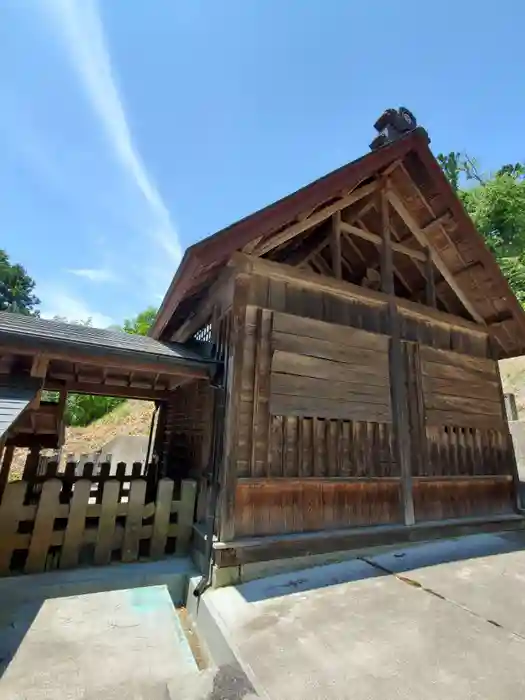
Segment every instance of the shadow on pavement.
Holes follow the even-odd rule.
[[[276,575],[242,584],[237,586],[237,590],[247,602],[255,602],[355,581],[394,574],[401,574],[418,569],[449,563],[525,550],[525,532],[502,532],[497,533],[472,535],[402,547],[378,554],[371,553],[364,550],[361,556],[337,563]]]

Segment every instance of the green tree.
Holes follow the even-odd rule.
[[[437,156],[447,178],[462,201],[464,206],[495,256],[512,289],[521,303],[525,305],[525,166],[520,162],[504,165],[493,175],[481,173],[475,160],[464,154],[457,152]]]
[[[72,426],[86,426],[110,412],[125,400],[121,398],[84,394],[69,394],[67,400],[65,412],[65,420],[67,425]]]
[[[12,264],[5,250],[0,249],[0,310],[29,315],[38,315],[36,308],[40,302],[34,293],[35,282],[28,274],[24,267],[19,264]]]
[[[125,332],[133,334],[146,335],[153,323],[157,314],[157,308],[150,306],[135,317],[124,321],[123,328]]]

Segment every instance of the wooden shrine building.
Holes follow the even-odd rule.
[[[0,534],[0,573],[14,571],[15,553],[26,547],[28,571],[44,570],[55,555],[61,567],[76,565],[86,547],[94,546],[93,562],[106,564],[117,549],[122,561],[186,550],[193,526],[193,550],[205,569],[212,561],[217,568],[442,534],[454,527],[521,522],[517,498],[518,476],[507,422],[497,360],[525,354],[525,313],[430,151],[428,135],[404,109],[387,111],[375,125],[379,133],[366,155],[187,249],[147,338],[0,312]],[[35,477],[41,449],[62,445],[64,404],[67,391],[153,400],[159,409],[151,443],[152,465],[126,498],[108,470],[77,478],[72,471]],[[30,449],[21,486],[6,484],[14,448],[22,446]],[[34,519],[33,536],[18,524]],[[50,402],[44,390],[58,392],[59,400]]]
[[[352,547],[359,541],[389,542],[390,534],[456,523],[475,523],[516,518],[516,467],[506,419],[497,359],[525,354],[525,316],[493,257],[447,181],[429,147],[429,138],[407,110],[388,110],[375,126],[380,133],[368,154],[189,248],[165,297],[151,334],[164,342],[209,341],[224,372],[213,390],[206,378],[196,378],[174,389],[165,410],[164,426],[172,436],[172,454],[185,455],[186,471],[200,479],[195,546],[203,551],[214,535],[214,560],[217,567]]]

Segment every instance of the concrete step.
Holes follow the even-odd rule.
[[[194,597],[194,591],[201,577],[192,577],[189,582],[186,610],[195,628],[212,666],[208,669],[191,685],[192,679],[189,679],[188,694],[190,690],[196,694],[187,696],[189,700],[249,700],[267,696],[258,690],[253,676],[240,659],[237,650],[213,604],[213,591],[209,590],[200,598]],[[170,685],[170,692],[174,693],[176,688]],[[173,694],[171,700],[179,699],[177,695]],[[180,695],[181,700],[186,696]]]
[[[117,563],[108,566],[80,568],[71,570],[58,570],[35,574],[0,578],[0,607],[14,606],[31,601],[40,601],[52,598],[157,585],[166,585],[175,604],[181,604],[185,601],[188,579],[197,573],[193,563],[188,557],[174,557],[155,562]]]
[[[199,676],[199,670],[166,584],[47,599],[35,608],[22,607],[25,617],[13,611],[12,630],[16,637],[9,640],[17,645],[11,651],[11,658],[0,681],[0,697],[30,700],[84,698],[129,698],[135,700],[167,700],[171,697],[189,697],[185,695],[169,695],[168,684],[183,678],[185,683]],[[0,629],[2,644],[7,637]]]

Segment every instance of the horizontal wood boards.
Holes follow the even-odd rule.
[[[235,511],[235,531],[237,537],[304,532],[376,524],[392,524],[401,522],[400,488],[398,480],[364,480],[353,482],[336,481],[271,479],[240,482],[236,486]]]
[[[324,340],[353,348],[361,348],[387,352],[389,336],[334,324],[303,317],[280,313],[274,313],[273,329],[275,333],[284,333],[308,338]]]
[[[380,295],[373,300],[338,294],[335,290],[313,285],[311,278],[306,285],[296,279],[268,277],[255,273],[250,280],[250,304],[305,318],[332,323],[353,329],[362,329],[376,333],[388,333],[387,298]],[[488,340],[488,335],[481,326],[422,305],[397,299],[400,317],[400,339],[479,357],[487,357]],[[319,275],[320,282],[326,279]]]
[[[446,425],[486,429],[490,428],[502,429],[505,421],[499,389],[497,363],[489,359],[470,356],[450,351],[439,350],[425,346],[420,347],[422,381],[426,424],[430,426]]]
[[[273,313],[270,411],[274,415],[308,417],[388,423],[391,419],[388,353],[388,336],[279,313]]]

